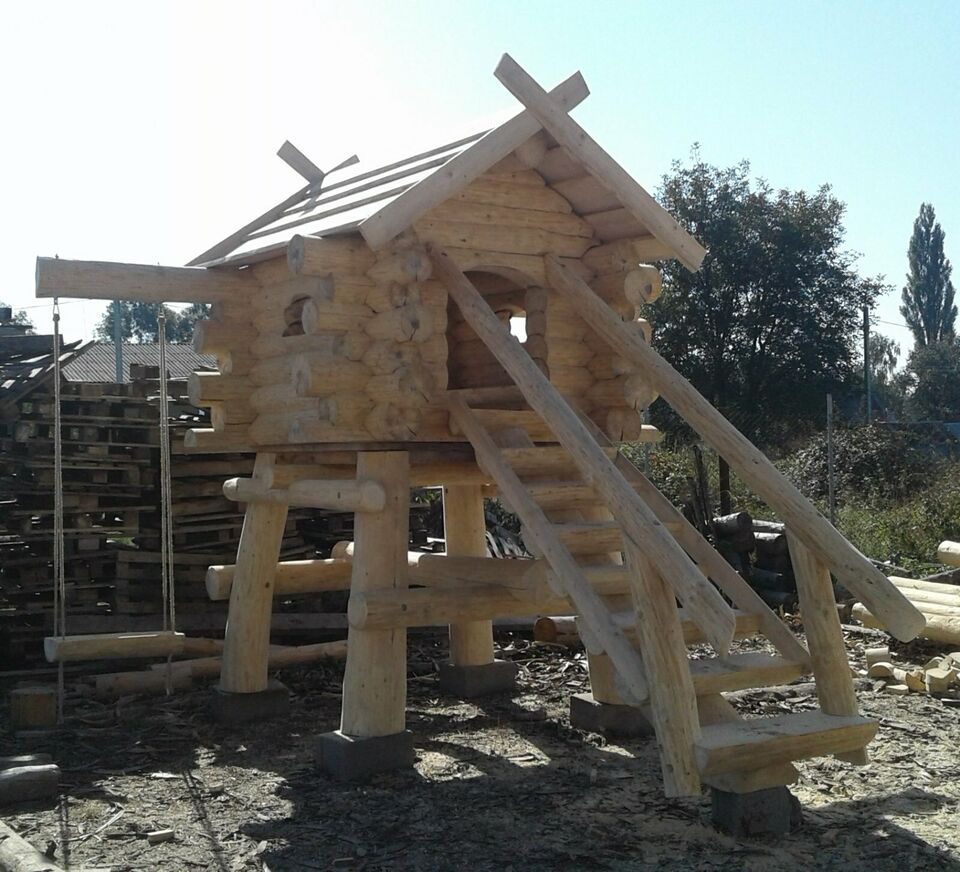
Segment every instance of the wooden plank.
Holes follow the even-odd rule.
[[[540,123],[528,112],[524,111],[490,132],[448,162],[439,170],[410,188],[395,200],[360,223],[359,230],[372,249],[380,248],[408,227],[421,215],[448,198],[512,152],[540,130]],[[567,111],[579,104],[590,93],[583,79],[578,72],[549,93],[550,98]]]
[[[169,631],[141,633],[113,633],[47,637],[44,641],[44,653],[48,662],[67,662],[97,659],[119,659],[164,656],[181,653],[185,634]]]
[[[636,364],[648,382],[731,466],[751,489],[779,515],[798,538],[834,570],[842,582],[853,592],[903,641],[911,640],[924,626],[923,617],[897,588],[834,528],[782,473],[657,352],[625,324],[582,280],[552,256],[545,258],[551,286],[567,295],[585,320],[615,351]]]
[[[826,714],[847,716],[858,715],[858,706],[851,668],[848,662],[845,642],[838,613],[829,569],[788,530],[789,551],[798,593],[802,620],[811,656],[820,707]],[[858,749],[842,757],[845,761],[861,765],[868,763],[866,749]]]
[[[698,269],[706,253],[705,249],[691,236],[611,157],[589,135],[579,124],[567,115],[568,107],[561,106],[528,75],[509,55],[505,54],[498,65],[495,75],[572,156],[580,160],[586,169],[611,189],[626,208],[655,236],[669,246],[679,260],[692,271]]]
[[[645,551],[672,587],[692,618],[703,630],[719,653],[726,653],[735,631],[735,615],[722,597],[675,542],[647,505],[632,489],[572,409],[491,310],[478,291],[444,252],[432,247],[437,271],[462,313],[522,390],[532,408],[538,413],[571,456],[586,481],[593,484],[628,536]]]
[[[721,723],[702,728],[696,751],[701,776],[756,769],[791,761],[851,751],[865,747],[876,733],[878,723],[864,717],[827,715],[819,711],[808,711],[770,718],[763,718],[734,723]]]
[[[52,297],[159,302],[206,302],[243,301],[261,289],[253,275],[236,271],[218,271],[189,267],[174,267],[108,262],[84,261],[38,257],[36,267],[36,297]]]

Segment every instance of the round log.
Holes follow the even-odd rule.
[[[311,299],[304,304],[302,314],[302,322],[304,330],[307,334],[314,335],[330,332],[363,332],[375,316],[373,310],[364,304],[335,302],[323,300]]]
[[[378,283],[394,283],[403,284],[426,281],[432,276],[432,264],[430,258],[422,248],[409,248],[388,255],[379,259],[367,272],[367,276]]]
[[[377,313],[363,323],[362,327],[372,339],[391,340],[402,342],[424,342],[434,334],[436,327],[436,310],[419,303],[412,303],[401,307]]]
[[[331,238],[324,238],[296,235],[289,242],[287,248],[287,265],[289,272],[295,275],[325,275],[330,273],[363,274],[373,266],[376,260],[375,255],[361,239]]]
[[[367,415],[364,422],[366,430],[376,439],[386,441],[409,441],[415,437],[421,425],[422,415],[419,409],[411,407],[402,407],[392,403],[378,403]]]
[[[402,406],[417,406],[428,403],[433,396],[434,388],[430,376],[422,366],[405,365],[390,373],[371,376],[366,383],[364,392],[376,403],[395,403]]]
[[[960,566],[960,542],[945,540],[938,545],[937,557],[940,562],[952,566]]]
[[[327,396],[343,391],[353,391],[362,392],[370,377],[370,370],[361,363],[347,360],[331,360],[325,357],[318,358],[304,354],[294,358],[291,365],[293,383],[297,394],[301,396]]]

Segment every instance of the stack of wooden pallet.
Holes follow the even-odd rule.
[[[133,379],[128,385],[63,381],[61,392],[67,624],[71,632],[104,632],[158,625],[162,613],[160,535],[159,410],[156,367],[131,367]],[[52,359],[48,354],[28,361],[6,361],[0,380],[0,603],[5,653],[11,662],[36,660],[40,653],[39,639],[53,629],[54,404]],[[180,615],[194,632],[222,633],[226,612],[225,603],[210,603],[203,584],[207,565],[233,562],[242,524],[242,507],[223,498],[221,490],[224,479],[252,472],[253,456],[241,454],[190,455],[182,443],[187,429],[204,425],[205,414],[187,402],[185,381],[169,382],[172,450],[172,498],[175,578]],[[304,519],[291,512],[284,542],[284,559],[313,556],[316,550],[299,535],[296,525]],[[76,356],[83,348],[72,348],[65,357]]]

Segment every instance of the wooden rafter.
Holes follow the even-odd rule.
[[[575,121],[567,113],[568,109],[547,92],[509,56],[504,54],[494,74],[520,102],[527,107],[527,111],[575,158],[580,161],[589,172],[610,189],[627,210],[659,240],[669,246],[679,260],[692,271],[698,269],[706,253],[705,249],[677,223],[675,219],[640,185]]]

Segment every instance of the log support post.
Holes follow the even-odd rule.
[[[846,649],[829,568],[788,529],[789,552],[795,575],[802,620],[810,653],[820,707],[825,714],[843,716],[858,715],[858,705],[851,671],[847,658]],[[860,766],[868,762],[866,748],[838,754],[837,758]]]
[[[317,763],[321,770],[338,778],[357,779],[382,771],[412,766],[414,762],[412,734],[405,729],[406,685],[406,628],[361,630],[351,626],[348,635],[348,652],[343,685],[343,697],[340,729],[320,736],[316,747]],[[357,475],[383,483],[385,508],[378,512],[360,512],[356,513],[351,590],[356,593],[407,587],[407,549],[409,534],[409,455],[405,452],[363,452],[358,455]]]
[[[481,620],[450,623],[450,662],[442,665],[439,678],[441,687],[447,692],[462,698],[473,698],[514,689],[517,669],[512,662],[495,660],[491,620]],[[481,485],[447,485],[443,489],[443,505],[446,553],[451,556],[485,557],[487,553],[485,520]]]
[[[268,680],[268,663],[274,580],[287,517],[286,504],[248,503],[242,529],[229,605],[220,682],[213,699],[213,712],[217,720],[226,723],[238,723],[280,716],[288,711],[289,702],[287,689],[278,682]],[[254,478],[266,476],[272,470],[274,458],[272,454],[258,454],[255,464]]]

